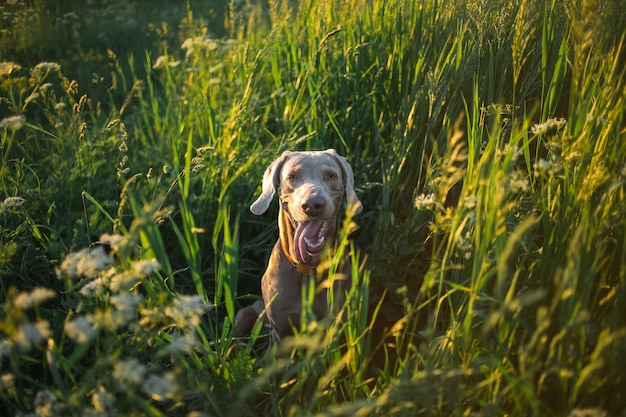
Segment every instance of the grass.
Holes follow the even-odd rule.
[[[145,12],[145,2],[57,2],[17,1],[4,4],[0,37],[0,275],[0,409],[7,415],[186,415],[190,416],[301,415],[531,415],[606,416],[624,413],[626,325],[623,308],[626,298],[626,205],[625,41],[624,12],[618,2],[450,1],[305,0],[301,1],[188,2],[184,7],[163,2]],[[334,147],[350,161],[364,212],[353,218],[348,213],[340,239],[356,280],[340,313],[347,321],[311,321],[309,304],[314,286],[303,289],[303,325],[297,335],[279,346],[267,346],[267,329],[258,325],[250,339],[235,339],[232,330],[236,310],[258,298],[260,277],[276,237],[275,206],[262,218],[248,213],[266,166],[284,149],[320,149]]]

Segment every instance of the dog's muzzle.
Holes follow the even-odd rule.
[[[333,221],[336,221],[337,213],[337,207],[333,212],[330,218],[326,219],[321,219],[314,216],[322,210],[315,209],[311,210],[303,205],[302,209],[302,213],[305,220],[299,222],[290,211],[287,198],[281,198],[282,209],[287,215],[294,231],[293,252],[297,263],[305,265],[309,263],[312,256],[318,255],[323,249],[326,241],[326,236],[331,226]]]
[[[311,219],[306,222],[295,222],[294,245],[294,251],[297,262],[304,264],[308,263],[312,255],[320,254],[324,246],[326,234],[328,231],[330,226],[331,220],[325,220]]]

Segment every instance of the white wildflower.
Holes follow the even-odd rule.
[[[173,375],[169,374],[166,374],[161,376],[157,375],[151,375],[143,382],[142,387],[145,393],[149,395],[154,401],[163,401],[172,398],[175,392],[174,381]]]
[[[167,57],[162,55],[156,59],[156,60],[152,68],[155,69],[157,69],[163,67],[167,62]]]
[[[161,269],[161,265],[159,263],[155,258],[150,260],[141,260],[133,263],[133,272],[139,276],[146,276],[157,272]]]
[[[113,377],[121,382],[126,382],[138,385],[142,382],[146,373],[146,368],[144,365],[140,364],[138,360],[134,358],[127,360],[123,360],[119,362],[114,365],[113,373]]]
[[[421,194],[415,198],[414,204],[417,209],[431,209],[436,206],[437,206],[437,202],[435,198],[435,195],[431,193],[432,194],[425,195],[427,194]]]
[[[502,150],[498,149],[497,151],[496,149],[496,155],[501,157],[505,157],[509,155],[510,155],[512,160],[515,160],[521,156],[523,152],[523,150],[519,147],[513,144],[509,143],[507,143]]]
[[[557,119],[555,118],[551,118],[540,124],[536,124],[531,127],[531,132],[536,135],[554,136],[560,132],[567,124],[566,119],[562,118]]]
[[[193,48],[194,43],[194,39],[192,38],[188,38],[181,44],[181,48],[185,50],[188,50]]]
[[[220,47],[220,43],[217,39],[207,36],[202,41],[203,46],[208,50],[211,51],[216,49]]]
[[[30,322],[23,324],[19,327],[14,335],[14,339],[17,343],[20,350],[27,351],[34,345],[40,344],[50,336],[51,332],[49,322],[41,320],[36,322]]]
[[[79,291],[80,294],[86,297],[97,294],[102,294],[106,288],[106,284],[110,281],[102,276],[91,281],[86,283]]]
[[[94,327],[97,329],[103,329],[109,332],[115,332],[127,325],[133,318],[134,314],[128,311],[119,311],[109,308],[95,311],[93,315]]]
[[[550,176],[548,177],[553,177],[557,175],[561,170],[561,164],[557,160],[553,160],[549,161],[545,159],[541,158],[536,162],[534,166],[533,173],[535,177],[539,177],[544,174]]]
[[[194,349],[199,346],[199,342],[195,333],[191,332],[176,338],[165,348],[165,352],[176,355],[177,354],[189,354],[193,353]]]
[[[121,248],[128,244],[128,238],[124,236],[117,234],[108,234],[104,233],[106,234],[101,235],[99,241],[100,243],[109,245],[112,248],[113,252],[117,252]]]
[[[550,170],[552,166],[552,163],[542,158],[535,164],[535,170],[541,172],[546,172]]]
[[[110,301],[115,307],[119,311],[136,312],[137,308],[145,298],[141,294],[123,293],[111,297]]]
[[[200,316],[211,309],[212,309],[212,305],[203,302],[199,295],[195,295],[191,296],[187,295],[180,295],[174,299],[172,304],[164,309],[164,314],[174,320],[179,327],[194,327],[200,324]]]
[[[160,322],[163,318],[163,313],[160,309],[154,308],[142,308],[139,312],[141,316],[139,323],[140,326],[145,326]]]
[[[3,62],[0,62],[0,76],[10,75],[12,73],[18,71],[22,68],[21,66],[15,63],[11,62],[5,62],[7,61]]]
[[[0,213],[4,212],[4,211],[16,208],[22,206],[25,201],[25,199],[21,197],[6,197],[0,205]]]
[[[43,62],[36,65],[31,71],[31,75],[37,79],[42,80],[52,71],[56,72],[60,72],[61,67],[59,64],[52,62]]]
[[[99,271],[103,270],[113,262],[112,258],[108,255],[106,253],[103,247],[99,246],[81,253],[81,257],[80,255],[76,263],[76,275],[78,276],[93,277],[97,275]]]
[[[23,115],[13,115],[15,116],[10,116],[0,120],[0,129],[4,129],[19,130],[24,124],[26,120]]]
[[[208,51],[212,51],[221,47],[222,50],[228,50],[223,46],[230,46],[224,44],[220,41],[216,39],[209,36],[204,37],[199,37],[187,38],[181,45],[182,49],[186,50],[185,58],[188,58],[193,52],[196,47],[202,48]]]
[[[113,260],[105,251],[102,246],[97,246],[93,248],[86,248],[76,252],[68,254],[63,261],[57,273],[64,274],[72,278],[81,277],[93,278],[101,271],[112,264]]]
[[[129,290],[138,282],[137,278],[135,274],[129,271],[116,271],[116,273],[111,275],[109,280],[109,291],[116,292],[124,290]]]
[[[55,103],[54,107],[57,112],[60,112],[64,110],[66,106],[66,103],[62,101]],[[56,128],[56,125],[55,126]]]
[[[34,67],[35,70],[48,71],[60,71],[61,69],[61,65],[57,63],[53,62],[41,62]]]
[[[15,298],[13,302],[15,306],[23,310],[25,310],[33,306],[38,305],[47,300],[54,297],[56,294],[55,292],[49,289],[41,287],[37,287],[30,292],[20,292]]]
[[[65,323],[64,328],[65,334],[70,338],[79,343],[84,343],[86,342],[96,335],[96,331],[92,322],[89,317],[81,316]]]
[[[525,192],[529,190],[529,183],[528,178],[521,170],[516,170],[511,173],[508,184],[510,191],[514,193]]]

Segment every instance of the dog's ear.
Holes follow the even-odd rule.
[[[352,210],[354,210],[354,214],[359,214],[362,210],[362,204],[358,198],[355,192],[354,187],[354,176],[353,171],[351,167],[344,157],[336,153],[335,149],[328,149],[326,152],[330,154],[338,163],[342,171],[345,190],[346,194],[346,198],[348,203],[348,207],[352,207]]]
[[[266,170],[263,177],[262,188],[262,193],[250,207],[251,212],[256,215],[262,215],[268,208],[275,193],[276,187],[278,184],[281,170],[284,163],[289,158],[289,152],[284,152],[281,156],[274,161]]]

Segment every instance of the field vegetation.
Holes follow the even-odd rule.
[[[626,13],[619,0],[448,0],[246,0],[220,1],[10,0],[0,7],[0,415],[40,416],[414,416],[418,415],[613,416],[626,412],[626,28]],[[265,216],[255,217],[247,210],[259,191],[264,168],[282,151],[334,148],[351,162],[364,211],[354,218],[347,212],[340,240],[356,278],[341,313],[347,320],[313,322],[305,301],[303,328],[279,347],[267,344],[268,329],[257,325],[251,338],[235,339],[232,325],[237,309],[258,299],[260,278],[277,235],[275,203]]]

